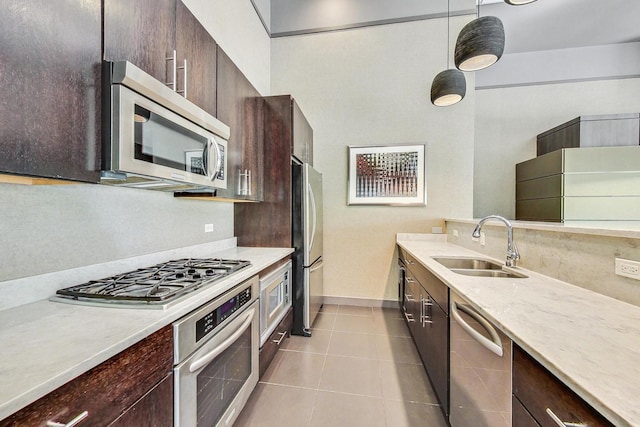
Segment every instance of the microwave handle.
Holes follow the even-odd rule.
[[[219,175],[221,171],[222,163],[222,154],[218,144],[214,139],[210,139],[207,143],[204,151],[203,156],[206,172],[211,181],[215,181],[215,180]],[[212,147],[215,148],[216,154],[216,165],[214,171],[210,173],[209,166],[209,156]]]

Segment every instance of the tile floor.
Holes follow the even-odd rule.
[[[313,326],[311,338],[293,336],[285,341],[236,422],[234,426],[321,426],[325,427],[394,426],[447,427],[442,414],[399,309],[390,309],[336,305],[325,305]]]

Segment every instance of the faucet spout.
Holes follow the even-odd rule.
[[[481,229],[485,223],[490,220],[498,220],[502,222],[506,225],[507,231],[507,252],[505,265],[509,267],[516,267],[516,263],[520,256],[517,247],[513,238],[513,229],[512,225],[509,220],[501,216],[497,215],[490,215],[481,219],[476,226],[472,234],[473,238],[479,238]]]

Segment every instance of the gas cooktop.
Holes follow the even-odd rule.
[[[81,284],[58,290],[55,299],[69,302],[88,303],[117,303],[134,307],[154,307],[163,308],[167,304],[183,295],[228,276],[250,265],[250,261],[213,258],[196,259],[192,258],[185,258],[166,262],[98,280],[94,280]]]

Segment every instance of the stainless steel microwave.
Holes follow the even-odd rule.
[[[165,191],[185,191],[227,187],[227,147],[230,128],[182,96],[129,62],[105,62],[105,72],[108,83],[104,108],[105,118],[101,183]]]

